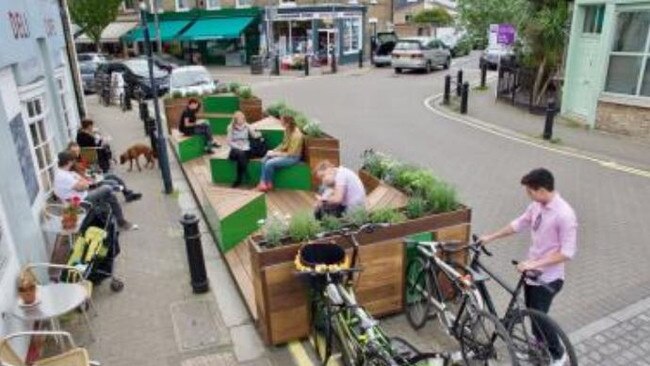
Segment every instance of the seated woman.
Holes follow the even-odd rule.
[[[232,187],[236,187],[240,186],[245,175],[248,163],[251,158],[251,138],[256,138],[260,137],[259,132],[250,126],[247,122],[245,116],[240,110],[234,113],[232,121],[227,130],[227,141],[230,148],[229,156],[229,160],[235,161],[237,166],[236,173],[237,175]]]
[[[178,127],[179,131],[186,136],[199,135],[204,136],[206,141],[205,150],[206,153],[213,153],[212,147],[217,148],[220,146],[213,140],[211,129],[209,124],[202,121],[197,121],[197,114],[200,108],[200,104],[198,100],[194,98],[191,98],[181,116]]]
[[[302,154],[304,138],[302,133],[296,125],[294,118],[290,116],[282,116],[281,121],[284,131],[284,138],[281,144],[275,149],[268,151],[262,162],[262,167],[261,180],[257,188],[264,193],[273,189],[273,177],[276,169],[288,167],[296,164],[300,161]]]
[[[89,119],[85,119],[81,121],[81,129],[77,132],[76,141],[81,148],[97,148],[97,163],[103,172],[108,172],[110,169],[110,162],[112,158],[112,153],[109,145],[107,139],[104,138],[95,130],[93,121]]]
[[[342,166],[336,167],[330,161],[324,160],[315,168],[314,173],[319,180],[326,186],[334,186],[333,190],[330,194],[317,196],[318,201],[314,213],[316,218],[320,220],[324,216],[329,215],[338,217],[342,216],[345,212],[360,207],[365,207],[366,203],[366,193],[362,182],[355,172]]]
[[[142,194],[133,191],[127,188],[126,183],[121,178],[114,174],[108,173],[103,173],[103,180],[96,185],[101,186],[108,185],[115,191],[121,191],[123,194],[126,202],[129,202],[137,200],[141,198]],[[66,150],[73,154],[76,160],[72,170],[84,178],[89,179],[87,172],[89,164],[81,155],[81,147],[75,142],[70,142]]]

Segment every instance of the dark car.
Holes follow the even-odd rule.
[[[83,91],[88,94],[96,92],[95,83],[95,74],[98,67],[100,63],[94,62],[79,62],[79,68],[82,81]]]
[[[116,61],[100,64],[95,74],[95,80],[97,88],[104,83],[109,82],[113,72],[117,72],[122,73],[125,84],[125,88],[130,91],[131,96],[136,89],[142,91],[147,99],[154,97],[150,79],[147,60],[143,58],[138,58],[121,61]],[[158,88],[158,96],[161,96],[168,91],[169,83],[169,74],[163,69],[159,67],[154,63],[154,81]]]

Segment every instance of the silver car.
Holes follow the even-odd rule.
[[[82,81],[83,89],[84,93],[88,94],[96,92],[95,83],[95,73],[98,67],[98,63],[94,62],[80,62],[79,65],[79,69]]]
[[[440,66],[447,70],[451,64],[451,55],[449,51],[440,40],[431,38],[415,37],[417,38],[408,38],[400,39],[393,50],[392,55],[391,63],[396,73],[400,73],[405,69],[425,70],[428,74],[436,67]]]

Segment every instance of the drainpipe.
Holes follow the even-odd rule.
[[[73,36],[70,29],[70,18],[68,10],[67,0],[59,0],[59,3],[62,27],[65,39],[66,48],[68,59],[68,65],[72,79],[75,96],[79,116],[82,120],[86,115],[86,109],[85,100],[83,96],[82,83],[77,60],[77,54]]]

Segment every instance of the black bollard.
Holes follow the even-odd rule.
[[[144,120],[145,135],[146,134],[150,139],[151,146],[154,151],[158,151],[155,148],[157,147],[156,142],[156,122],[154,118],[149,117]]]
[[[310,66],[309,63],[310,59],[308,55],[305,55],[304,62],[304,68],[305,76],[309,76],[309,75],[310,69],[309,71]]]
[[[468,108],[468,101],[469,87],[469,83],[465,82],[462,86],[461,100],[460,109],[460,113],[463,114],[467,114]]]
[[[481,63],[481,82],[480,87],[482,88],[486,88],[486,84],[487,68],[487,64],[483,63],[482,65]]]
[[[555,101],[551,100],[548,103],[546,111],[546,116],[543,134],[543,140],[552,140],[554,120],[556,111]]]
[[[358,62],[359,68],[363,68],[363,52],[360,50],[358,54]]]
[[[139,111],[139,115],[142,122],[146,121],[150,116],[149,108],[147,102],[144,100],[140,100],[138,103]]]
[[[332,50],[331,59],[331,72],[333,73],[337,73],[337,64],[336,55],[334,51],[335,50]]]
[[[273,59],[273,65],[271,73],[273,75],[279,76],[280,74],[280,62],[279,55],[275,55]]]
[[[457,96],[459,96],[460,98],[461,95],[463,83],[463,70],[461,69],[457,71],[456,90]]]
[[[443,104],[445,105],[449,105],[450,101],[451,85],[451,75],[447,75],[445,76],[444,85],[444,89]]]
[[[198,294],[207,292],[209,289],[209,283],[207,277],[198,224],[199,220],[194,214],[184,214],[180,222],[183,226],[186,249],[190,271],[192,288],[194,293]]]

